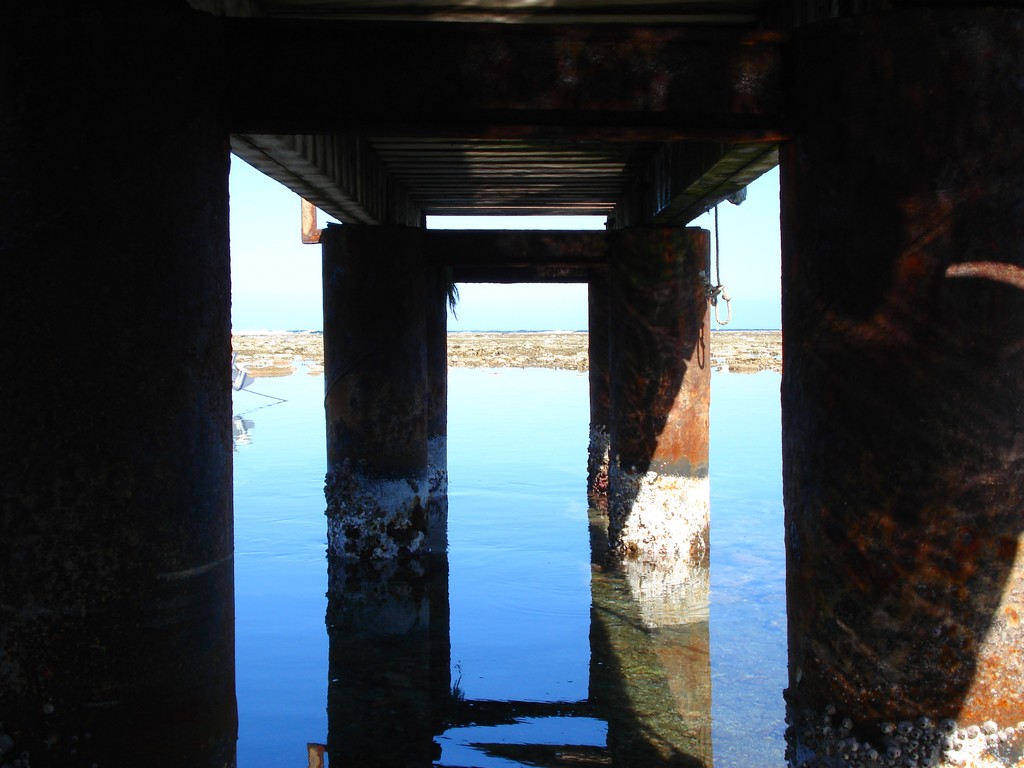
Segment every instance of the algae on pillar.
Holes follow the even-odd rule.
[[[1024,764],[1024,352],[1024,148],[1018,128],[1024,121],[1024,14],[1019,9],[884,13],[806,27],[795,34],[794,51],[801,136],[782,151],[784,320],[783,443],[789,631],[788,758],[793,766],[1019,766]]]
[[[710,369],[708,353],[708,305],[700,272],[708,267],[708,232],[699,229],[661,228],[616,230],[609,272],[610,298],[610,334],[611,450],[609,472],[609,533],[611,546],[624,557],[652,560],[702,562],[707,558],[709,514],[708,435],[710,393]]]
[[[429,481],[427,458],[427,389],[425,277],[422,230],[406,226],[328,226],[323,235],[325,402],[327,421],[327,505],[329,554],[348,559],[386,561],[407,558],[427,550]]]

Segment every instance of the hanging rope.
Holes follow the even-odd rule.
[[[731,320],[731,300],[724,286],[720,280],[720,259],[718,205],[714,209],[715,270],[715,283],[711,282],[710,277],[705,271],[699,272],[705,283],[705,294],[714,309],[715,320],[720,325],[727,325]],[[722,320],[719,313],[719,297],[726,303],[726,319]]]

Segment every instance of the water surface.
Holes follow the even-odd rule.
[[[588,510],[585,493],[588,408],[586,375],[563,371],[452,369],[449,378],[449,551],[439,567],[441,589],[406,581],[373,610],[354,587],[330,599],[337,623],[356,617],[361,631],[327,632],[327,565],[325,561],[323,379],[305,374],[257,381],[252,390],[288,399],[279,405],[247,391],[235,394],[236,431],[244,431],[235,452],[237,671],[240,766],[306,765],[306,742],[357,745],[356,726],[371,741],[389,732],[388,713],[401,712],[419,764],[444,766],[611,765],[694,765],[693,759],[731,768],[783,765],[785,623],[778,373],[713,375],[711,458],[712,519],[709,621],[706,590],[702,619],[699,596],[658,597],[686,602],[684,620],[659,624],[636,596],[637,581],[595,562],[591,537],[599,537],[600,516]],[[389,645],[397,651],[353,668],[353,654]],[[362,629],[372,642],[358,643]]]

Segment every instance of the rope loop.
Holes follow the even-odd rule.
[[[709,275],[701,270],[700,275],[704,281],[705,287],[705,294],[714,309],[715,320],[720,325],[727,325],[731,320],[731,301],[723,283],[712,284]],[[716,204],[714,210],[715,269],[716,277],[720,281],[719,223],[718,207]],[[726,318],[724,322],[720,317],[718,304],[719,296],[726,303]]]
[[[714,309],[714,314],[716,322],[720,325],[727,325],[731,319],[731,300],[727,292],[724,284],[713,284],[707,272],[701,270],[698,274],[703,283],[705,297],[711,304]],[[726,317],[724,321],[721,319],[718,306],[720,297],[725,302],[726,308]]]
[[[720,326],[728,325],[731,320],[731,300],[725,289],[725,286],[720,284],[716,288],[716,293],[715,297],[711,299],[711,303],[714,309],[715,320]],[[720,295],[726,306],[726,316],[725,320],[720,319],[719,311],[718,296]]]

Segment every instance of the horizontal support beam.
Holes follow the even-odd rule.
[[[225,19],[225,59],[230,71],[228,123],[234,133],[364,133],[384,135],[508,138],[599,138],[616,141],[708,140],[775,143],[789,136],[785,64],[788,37],[773,33],[701,31],[651,26],[525,26],[494,24],[403,24],[245,19]]]
[[[429,263],[459,268],[491,268],[496,267],[525,269],[538,267],[553,268],[586,268],[605,265],[608,261],[609,235],[603,231],[491,230],[429,230],[426,234],[426,258]]]
[[[515,284],[529,283],[540,284],[565,283],[588,283],[598,267],[589,268],[579,267],[554,267],[536,266],[532,267],[470,266],[452,268],[452,280],[456,283],[482,283]]]
[[[397,223],[414,226],[420,220],[421,212],[404,187],[392,178],[368,142],[360,137],[313,135],[282,136],[251,134],[232,134],[231,150],[255,168],[278,181],[300,196],[345,223],[358,224]]]
[[[453,281],[460,283],[567,283],[588,282],[593,270],[605,268],[608,260],[609,238],[604,231],[432,230],[426,232],[426,260],[430,263],[452,267]]]

